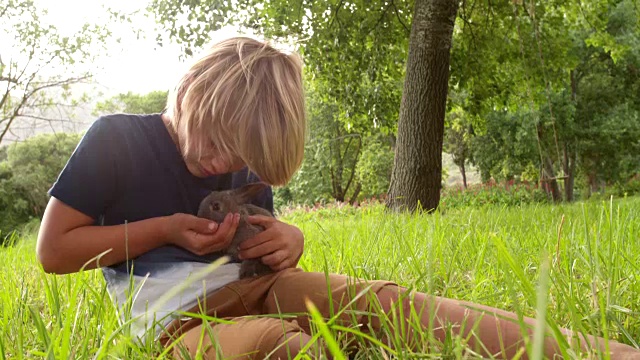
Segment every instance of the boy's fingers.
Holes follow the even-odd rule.
[[[239,218],[240,218],[239,214],[227,214],[222,224],[221,224],[219,232],[223,237],[221,240],[223,240],[225,247],[229,245],[235,234],[237,227],[239,223]]]
[[[288,268],[291,267],[292,262],[289,258],[286,259],[276,266],[275,266],[274,270],[276,271],[280,271]]]
[[[194,216],[189,217],[189,228],[193,230],[198,233],[205,234],[209,234],[213,233],[218,229],[218,225],[216,222],[206,219]]]
[[[286,260],[287,256],[286,257],[286,252],[283,250],[278,250],[270,254],[263,256],[261,259],[264,264],[271,267],[275,267],[275,266],[280,264]]]
[[[278,221],[275,218],[263,215],[252,215],[247,217],[247,222],[251,223],[249,224],[260,225],[266,227],[270,224],[275,223],[273,222]]]
[[[209,243],[207,253],[218,251],[225,249],[229,246],[232,241],[236,231],[239,220],[239,215],[235,216],[231,214],[229,214],[220,225],[219,229],[216,233],[213,238],[207,239]]]
[[[222,222],[218,225],[217,233],[221,234],[224,236],[229,230],[232,226],[234,221],[234,215],[230,213],[225,216],[225,217]]]
[[[266,242],[246,250],[240,252],[239,255],[240,259],[249,259],[261,257],[265,256],[278,250],[278,245],[273,242]]]
[[[244,241],[239,245],[239,249],[241,250],[245,250],[259,245],[264,243],[270,240],[271,236],[269,232],[265,230],[259,233],[253,237]]]

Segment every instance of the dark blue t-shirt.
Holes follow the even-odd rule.
[[[49,191],[50,195],[79,211],[95,219],[96,225],[117,225],[150,218],[182,213],[196,214],[200,202],[210,191],[236,188],[260,180],[245,168],[239,172],[203,178],[199,178],[191,174],[166,128],[160,114],[144,115],[117,114],[101,117],[94,122],[83,137],[57,180]],[[199,256],[177,246],[164,246],[150,251],[128,262],[133,268],[134,274],[143,276],[149,273],[152,277],[159,264],[185,261],[200,262],[212,262],[221,255],[217,253]],[[273,213],[272,191],[269,187],[254,199],[253,203]],[[127,272],[127,262],[110,266],[118,272]]]

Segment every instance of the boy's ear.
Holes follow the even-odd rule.
[[[268,187],[267,183],[259,182],[257,183],[253,183],[245,185],[239,188],[234,190],[235,196],[238,203],[248,203],[259,193]]]

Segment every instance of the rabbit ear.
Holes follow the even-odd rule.
[[[259,193],[268,187],[268,185],[264,183],[260,182],[258,183],[253,183],[245,185],[239,188],[234,190],[234,196],[239,204],[248,203]]]

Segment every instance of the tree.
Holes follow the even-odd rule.
[[[210,41],[211,33],[231,23],[265,38],[277,40],[281,44],[289,45],[303,55],[306,66],[305,71],[326,84],[326,96],[337,103],[340,121],[348,131],[354,130],[363,134],[375,132],[395,133],[401,96],[409,30],[405,24],[409,23],[412,0],[362,0],[298,1],[294,6],[287,0],[260,1],[252,0],[207,0],[195,2],[153,0],[149,8],[156,16],[158,22],[167,32],[168,37],[182,46],[185,54],[190,55]],[[158,41],[164,41],[160,34]]]
[[[58,133],[60,134],[43,134],[32,137],[22,142],[10,144],[7,148],[7,158],[0,163],[0,230],[3,234],[13,230],[31,219],[42,217],[48,200],[47,192],[54,182],[80,140],[81,134]]]
[[[45,12],[38,9],[33,0],[5,0],[0,5],[0,30],[8,43],[4,43],[0,55],[0,143],[9,134],[19,119],[50,123],[68,121],[70,111],[83,99],[72,99],[71,85],[87,82],[91,76],[90,71],[82,71],[83,65],[90,64],[92,58],[100,53],[100,47],[110,34],[108,27],[86,24],[73,35],[67,36],[60,34],[55,26],[46,24],[40,17]]]
[[[109,113],[122,112],[132,114],[145,114],[158,113],[162,112],[165,108],[167,100],[168,91],[153,91],[146,94],[137,94],[130,92],[119,94],[111,98],[97,104],[94,112],[95,116],[99,113]]]
[[[306,171],[312,171],[310,175],[316,177],[316,181],[320,182],[322,188],[326,188],[333,199],[341,202],[348,201],[353,204],[356,200],[361,189],[361,185],[356,176],[356,167],[362,148],[362,135],[354,131],[347,131],[339,120],[340,115],[337,103],[324,95],[326,88],[321,80],[307,85],[307,112],[309,116],[309,138],[306,149]]]
[[[362,135],[353,131],[347,131],[339,119],[338,105],[327,96],[322,81],[313,82],[307,81],[306,88],[306,109],[308,116],[309,136],[305,145],[305,158],[300,170],[296,174],[287,186],[287,191],[277,191],[276,196],[281,196],[285,202],[293,201],[297,203],[315,203],[333,199],[337,201],[355,203],[362,189],[360,178],[357,174],[357,168],[363,148],[363,142]]]
[[[530,173],[532,167],[537,174],[539,166],[539,155],[536,148],[535,127],[531,114],[526,109],[519,112],[495,111],[486,114],[482,128],[477,132],[471,141],[471,147],[475,164],[479,168],[483,181],[488,181],[492,178],[498,181],[509,180],[519,177],[524,177],[528,180],[539,180],[539,175],[532,179]]]
[[[448,89],[450,53],[455,19],[458,7],[457,0],[416,0],[409,44],[409,52],[405,82],[399,118],[397,146],[388,199],[387,206],[393,209],[412,211],[419,207],[425,210],[435,209],[439,205],[441,184],[443,133],[446,102]]]
[[[474,134],[471,116],[464,110],[469,95],[451,88],[449,98],[449,109],[446,115],[445,119],[444,150],[451,155],[454,163],[459,169],[462,176],[463,183],[463,187],[467,189],[466,164],[473,161],[471,142]]]
[[[386,195],[389,188],[390,179],[393,167],[394,157],[393,138],[390,136],[378,135],[366,138],[363,142],[363,150],[356,167],[356,174],[358,182],[362,188],[360,195],[364,198],[376,197]]]
[[[595,190],[606,182],[622,181],[639,168],[630,166],[637,151],[637,127],[634,122],[638,107],[638,70],[639,26],[637,6],[632,0],[556,1],[539,2],[518,0],[510,2],[462,2],[458,20],[461,30],[455,34],[451,65],[451,84],[469,94],[469,103],[463,106],[464,112],[481,121],[473,124],[477,136],[473,142],[473,153],[485,179],[492,177],[499,179],[511,176],[531,176],[531,169],[538,169],[538,178],[556,200],[560,200],[563,189],[565,201],[574,199],[574,182],[576,177],[584,178]],[[514,147],[509,141],[518,141]]]

